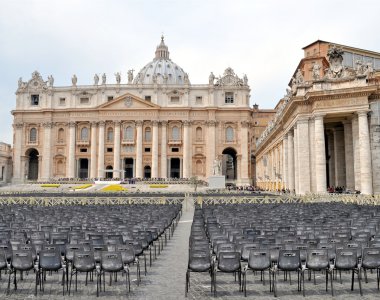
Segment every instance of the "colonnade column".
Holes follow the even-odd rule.
[[[334,138],[334,142],[335,164],[335,185],[339,187],[346,187],[345,163],[345,159],[344,138],[344,132],[342,127],[337,127],[333,129]]]
[[[298,194],[299,194],[299,167],[298,154],[299,156],[298,149],[298,129],[296,124],[294,127],[294,136],[293,140],[294,144],[294,167],[295,193]]]
[[[97,155],[96,157],[97,150],[96,152],[97,141],[96,137],[97,131],[96,133],[97,126],[97,122],[93,121],[92,123],[91,121],[91,142],[90,157],[91,161],[90,170],[90,178],[96,178],[97,176]]]
[[[367,195],[373,195],[372,176],[371,159],[370,138],[369,133],[368,122],[367,111],[359,111],[358,114],[359,143],[360,161],[361,186],[361,193]]]
[[[136,121],[136,128],[137,132],[136,143],[136,176],[137,178],[141,178],[143,177],[142,166],[142,131],[143,121]]]
[[[336,186],[335,181],[335,155],[334,140],[334,136],[332,132],[331,131],[327,131],[328,146],[329,166],[328,164],[329,170],[328,169],[329,179],[329,186]]]
[[[307,193],[311,191],[310,182],[310,160],[309,137],[309,122],[308,118],[304,118],[306,119],[301,119],[297,121],[297,149],[298,156],[295,158],[298,162],[298,176],[299,180],[298,191],[299,194],[303,194]]]
[[[152,122],[153,127],[152,132],[152,170],[151,177],[153,178],[157,178],[159,177],[158,166],[158,121],[155,120],[153,121]]]
[[[53,124],[52,122],[45,122],[47,123],[43,123],[44,131],[44,136],[43,155],[42,153],[43,160],[43,164],[42,162],[43,168],[42,177],[41,179],[45,180],[49,180],[51,177],[51,172],[52,160],[51,153],[52,153],[51,149],[52,133],[51,135]]]
[[[67,176],[69,178],[74,178],[75,176],[75,158],[76,138],[76,123],[74,122],[70,122],[68,123],[69,127],[69,146],[68,157]]]
[[[22,154],[21,150],[22,148],[23,134],[24,123],[17,123],[13,125],[15,129],[14,146],[13,168],[13,179],[14,183],[21,182],[25,179],[20,175],[22,175],[21,168],[22,164],[21,162],[22,158]]]
[[[115,121],[114,124],[114,161],[113,170],[114,168],[113,177],[116,178],[122,178],[122,175],[120,169],[121,169],[120,164],[120,157],[121,137],[120,130],[121,122],[119,121]]]
[[[345,156],[346,184],[346,188],[350,190],[354,190],[355,188],[354,162],[353,149],[353,144],[352,125],[351,120],[348,120],[343,122],[344,128],[344,134],[345,152]]]
[[[249,161],[248,157],[249,153],[248,154],[249,149],[248,144],[248,132],[249,122],[245,121],[242,121],[241,124],[241,136],[240,134],[241,140],[241,162],[240,166],[241,174],[241,183],[249,183],[248,171],[249,165]]]
[[[283,187],[284,189],[288,188],[288,134],[285,134],[283,140],[283,156],[282,160],[283,166],[283,170],[282,174],[283,178],[282,179],[283,183]]]
[[[105,177],[104,170],[104,155],[105,133],[105,123],[104,121],[100,121],[99,124],[99,134],[98,143],[99,147],[98,152],[98,176],[99,178],[103,178]]]
[[[291,192],[293,192],[295,188],[294,173],[294,133],[290,131],[289,131],[287,135],[288,135],[288,176],[287,174],[288,182],[288,187]]]
[[[167,121],[161,121],[161,176],[159,177],[163,178],[167,178]]]
[[[314,120],[315,136],[315,160],[316,182],[316,193],[326,193],[327,184],[326,177],[326,164],[325,143],[325,139],[323,119],[324,115],[316,115]]]
[[[354,182],[355,190],[361,190],[361,183],[360,158],[360,154],[359,147],[360,149],[359,140],[359,134],[358,119],[357,115],[353,117],[352,121],[352,125],[353,145],[354,165]]]
[[[215,158],[215,150],[216,145],[215,140],[215,127],[217,123],[215,120],[211,120],[207,122],[208,127],[207,134],[208,137],[206,143],[207,141],[207,171],[206,176],[210,176],[213,175],[213,162]]]

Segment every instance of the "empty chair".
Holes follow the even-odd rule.
[[[367,272],[365,271],[370,270],[376,270],[377,287],[379,291],[380,275],[380,247],[377,248],[365,248],[363,249],[362,258],[362,267],[365,275],[366,283],[368,283]]]
[[[72,279],[73,275],[75,275],[75,291],[77,291],[77,274],[83,272],[87,273],[86,274],[86,280],[85,285],[87,285],[87,276],[89,272],[94,272],[96,269],[96,265],[94,257],[94,253],[91,251],[75,251],[74,254],[73,262],[71,270],[69,288],[69,295],[70,295]],[[99,294],[99,284],[97,279],[97,297]]]
[[[190,251],[188,265],[186,273],[186,280],[185,297],[187,297],[187,295],[190,285],[190,273],[193,272],[209,272],[211,281],[211,291],[212,293],[213,285],[213,273],[211,261],[210,252],[206,250],[192,250],[194,251]]]
[[[217,293],[216,288],[217,284],[216,283],[216,278],[217,272],[230,273],[238,273],[239,283],[239,291],[241,291],[241,277],[240,252],[220,252],[220,253],[217,259],[213,272],[214,278],[213,282],[214,284],[214,295],[215,297]]]

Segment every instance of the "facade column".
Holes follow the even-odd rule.
[[[47,122],[42,124],[44,128],[44,138],[43,151],[42,158],[43,156],[43,161],[42,166],[43,164],[43,170],[41,179],[47,181],[52,177],[52,171],[51,173],[52,165],[52,158],[51,154],[52,154],[51,148],[52,136],[52,131],[53,123],[51,122]]]
[[[206,176],[212,176],[213,174],[213,162],[215,159],[216,152],[216,147],[215,136],[216,138],[215,132],[215,128],[217,124],[216,120],[211,120],[207,122],[208,127],[207,130],[207,137],[208,137],[206,141],[207,145],[207,156],[206,160],[207,162],[207,166],[206,170],[207,170]]]
[[[241,131],[240,135],[241,141],[241,149],[240,147],[241,155],[241,162],[240,166],[241,174],[241,184],[250,184],[248,168],[249,170],[249,155],[248,138],[248,134],[249,122],[247,121],[242,121],[241,124]]]
[[[372,170],[370,140],[369,132],[367,111],[359,111],[358,114],[359,141],[360,163],[361,188],[361,193],[367,195],[373,195]]]
[[[96,153],[97,155],[97,148],[96,150],[97,145],[97,141],[96,137],[97,131],[97,122],[93,121],[92,123],[91,121],[91,139],[90,144],[91,142],[90,157],[91,161],[90,172],[90,178],[96,178],[97,176],[97,158]]]
[[[316,115],[314,120],[315,136],[315,160],[316,182],[316,193],[326,193],[327,184],[326,175],[326,164],[325,141],[324,126],[323,119],[324,115]]]
[[[283,156],[282,160],[283,168],[282,176],[283,184],[283,188],[286,189],[288,188],[288,134],[285,134],[283,140]]]
[[[104,170],[105,168],[104,164],[105,160],[104,154],[105,132],[105,123],[104,121],[100,121],[99,124],[99,134],[98,143],[99,147],[98,152],[98,177],[100,178],[104,178],[105,176]]]
[[[294,168],[294,133],[291,131],[289,131],[288,134],[288,176],[287,174],[288,182],[288,187],[291,193],[292,191],[292,194],[295,188]]]
[[[15,130],[14,144],[13,153],[14,154],[13,159],[13,182],[15,183],[19,183],[24,181],[24,179],[22,175],[23,173],[21,169],[24,168],[24,164],[22,164],[22,156],[23,156],[21,151],[23,142],[23,136],[24,124],[22,123],[17,123],[13,125]]]
[[[294,130],[294,140],[293,138],[294,144],[294,166],[295,188],[295,194],[299,194],[299,165],[298,146],[298,129],[296,124],[295,123]]]
[[[344,132],[345,154],[345,167],[346,183],[346,187],[347,189],[352,191],[355,189],[354,168],[353,141],[352,130],[352,125],[351,120],[347,120],[343,122],[344,128]]]
[[[183,153],[183,177],[185,178],[189,178],[191,177],[190,168],[191,159],[190,148],[190,143],[191,145],[190,138],[191,122],[186,120],[183,122],[184,128],[184,134]]]
[[[151,177],[153,178],[157,178],[159,177],[158,166],[158,123],[160,123],[156,120],[152,121],[153,128],[152,129],[152,170]]]
[[[346,183],[345,164],[345,159],[344,138],[344,134],[343,127],[337,127],[333,129],[334,138],[334,142],[335,164],[335,182],[336,186],[341,187],[346,187]]]
[[[330,131],[328,131],[327,137],[328,141],[328,145],[329,165],[329,171],[328,169],[329,175],[329,186],[335,187],[336,186],[335,177],[335,155],[334,140],[334,136],[332,132]]]
[[[167,178],[167,163],[168,165],[167,158],[167,121],[161,121],[161,178]]]
[[[297,140],[298,166],[298,175],[299,179],[298,194],[304,194],[311,192],[310,183],[310,160],[309,137],[309,122],[308,118],[304,118],[306,119],[301,119],[297,121],[297,136],[298,142]]]
[[[143,121],[136,121],[136,128],[137,132],[136,143],[136,176],[137,178],[141,178],[143,177],[142,160],[143,156],[142,149],[142,131]]]
[[[353,145],[354,166],[354,182],[355,190],[360,191],[361,189],[361,178],[360,165],[359,136],[358,118],[359,117],[355,116],[352,120],[352,125]]]
[[[114,124],[114,162],[113,167],[114,171],[113,174],[113,178],[117,178],[121,179],[122,177],[122,175],[120,169],[121,169],[120,162],[121,161],[120,157],[121,137],[120,130],[121,122],[119,121],[115,121]]]
[[[315,160],[316,162],[315,153],[315,144],[314,146],[315,140],[315,135],[314,118],[310,118],[309,121],[309,139],[310,159],[310,186],[311,192],[315,193],[316,191],[316,175]]]
[[[75,159],[76,139],[76,123],[74,122],[69,122],[69,145],[68,158],[67,177],[70,178],[75,178]]]

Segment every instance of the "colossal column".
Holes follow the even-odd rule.
[[[51,147],[52,131],[53,123],[51,122],[47,122],[42,124],[44,128],[44,136],[43,153],[42,155],[43,159],[42,163],[43,167],[42,178],[44,180],[49,180],[51,177],[51,167],[52,161],[51,152],[52,154]]]
[[[294,144],[294,168],[295,186],[295,193],[298,194],[299,194],[299,159],[298,154],[299,156],[298,149],[298,131],[297,124],[295,124],[294,127],[294,140],[293,138]]]
[[[167,121],[161,121],[161,178],[167,178]]]
[[[98,177],[100,178],[104,178],[104,159],[105,161],[104,152],[104,146],[105,140],[104,142],[105,136],[105,123],[104,121],[100,121],[99,124],[99,136],[98,143],[99,147],[98,154]]]
[[[248,173],[249,163],[249,159],[248,154],[249,156],[248,150],[249,152],[248,141],[248,134],[249,122],[247,121],[242,121],[241,124],[241,136],[240,134],[241,140],[241,150],[240,148],[241,154],[241,163],[240,167],[241,173],[241,177],[242,183],[249,183],[249,177]]]
[[[294,137],[294,133],[291,131],[289,131],[288,134],[288,177],[287,175],[288,181],[288,187],[291,193],[292,192],[293,192],[295,188],[294,168],[294,140],[293,142]]]
[[[15,129],[14,146],[13,168],[13,182],[18,183],[23,181],[21,169],[23,167],[21,162],[22,156],[22,152],[21,152],[23,140],[23,132],[24,124],[22,123],[16,123],[13,125]]]
[[[332,132],[330,131],[327,132],[328,145],[329,165],[329,171],[328,169],[329,177],[329,185],[334,187],[335,185],[336,187],[335,180],[335,155],[334,140],[334,136]]]
[[[143,121],[139,120],[140,121],[136,121],[137,130],[136,145],[136,176],[137,178],[141,178],[143,177],[142,160],[143,155],[142,150],[142,131]]]
[[[360,161],[361,190],[360,190],[362,194],[368,195],[372,195],[373,193],[372,176],[371,159],[370,138],[369,133],[368,122],[367,111],[359,111],[358,114],[359,143]]]
[[[113,177],[116,178],[121,178],[122,176],[121,172],[119,170],[121,169],[120,164],[120,150],[121,142],[120,137],[121,139],[120,128],[121,122],[119,121],[115,121],[114,124],[114,168]]]
[[[334,136],[334,140],[335,162],[335,182],[336,186],[342,187],[346,187],[346,183],[345,164],[345,159],[344,138],[344,134],[343,127],[336,127],[338,128],[334,128],[333,132]]]
[[[359,140],[359,133],[358,122],[358,118],[359,117],[355,116],[352,120],[352,125],[353,145],[354,165],[354,175],[355,179],[354,180],[355,190],[361,190],[361,180],[360,165],[360,161]]]
[[[91,121],[91,142],[90,157],[91,161],[90,172],[90,178],[96,178],[97,176],[97,158],[96,153],[97,153],[96,149],[97,143],[96,136],[97,122],[93,121],[92,123]]]
[[[309,121],[309,139],[310,159],[310,186],[311,192],[315,193],[316,191],[316,179],[315,160],[315,147],[314,143],[315,139],[315,135],[314,118],[310,118]]]
[[[206,142],[207,144],[207,176],[209,176],[213,175],[213,164],[215,157],[215,152],[216,148],[215,141],[215,127],[217,123],[215,120],[211,120],[207,122],[208,127],[207,131],[207,135],[208,137]]]
[[[310,182],[310,160],[309,137],[309,122],[308,118],[304,118],[297,121],[297,137],[298,141],[297,143],[298,151],[297,149],[298,157],[298,175],[299,179],[298,194],[305,194],[311,191]]]
[[[191,122],[186,120],[183,122],[184,126],[184,135],[183,154],[183,177],[185,178],[189,178],[191,177],[190,168],[191,159],[190,148],[190,144],[191,144],[190,140],[190,136]]]
[[[353,147],[352,125],[351,120],[348,120],[343,122],[344,126],[344,132],[345,154],[345,159],[346,181],[346,188],[350,190],[354,190],[355,188],[354,162]]]
[[[153,121],[152,122],[153,127],[152,132],[152,170],[151,177],[153,178],[157,178],[159,177],[158,166],[158,123],[160,123],[156,120],[155,120]]]
[[[283,166],[283,170],[282,174],[283,178],[283,187],[284,189],[288,188],[288,134],[285,134],[283,140],[283,156],[282,160]]]
[[[75,178],[75,158],[76,138],[76,123],[74,122],[69,122],[69,145],[68,158],[67,177],[70,178]]]
[[[324,115],[315,115],[314,123],[315,133],[315,159],[316,181],[316,193],[326,193],[327,184],[326,177],[326,164],[325,143],[325,139],[323,119]]]

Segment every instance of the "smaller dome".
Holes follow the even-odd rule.
[[[160,44],[157,47],[155,53],[155,58],[150,62],[143,67],[136,76],[134,80],[134,84],[158,84],[177,85],[190,84],[188,76],[180,66],[170,60],[169,55],[168,47],[164,42],[164,38],[162,35]]]

